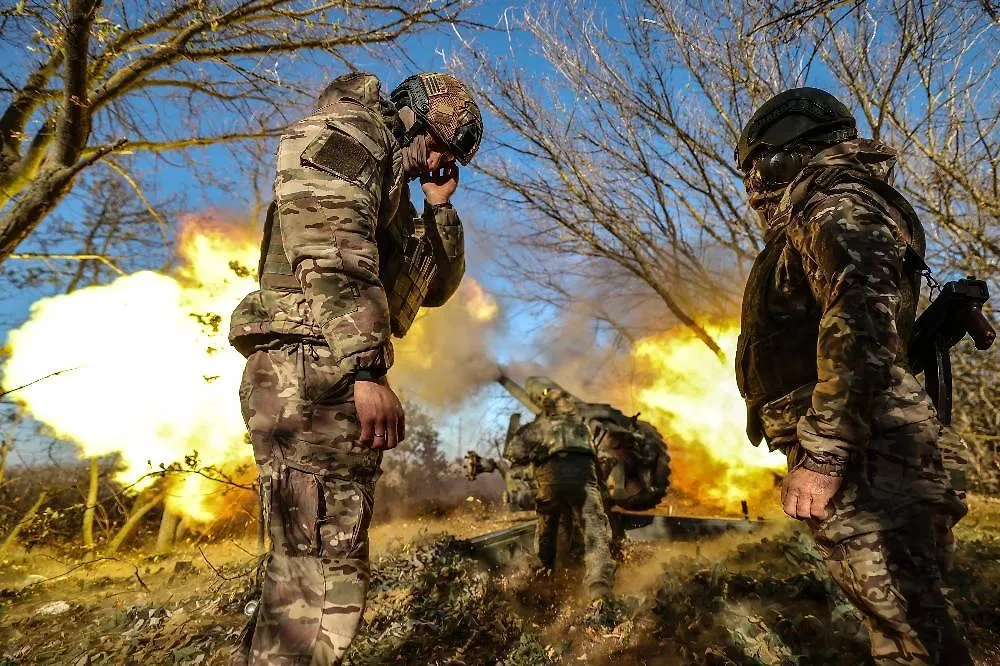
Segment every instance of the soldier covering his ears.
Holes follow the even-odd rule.
[[[335,79],[320,96],[317,110],[287,129],[279,141],[273,203],[267,211],[259,270],[260,289],[246,296],[232,315],[230,341],[248,360],[239,395],[259,471],[261,492],[271,540],[259,606],[232,661],[236,664],[325,666],[340,663],[355,634],[364,609],[369,577],[368,530],[382,454],[405,437],[403,409],[385,377],[393,359],[390,335],[404,336],[420,307],[441,306],[457,289],[465,268],[462,224],[449,200],[459,184],[459,163],[467,165],[478,150],[483,132],[482,116],[466,85],[448,74],[426,73],[409,77],[385,100],[375,75],[352,73]],[[420,216],[410,202],[407,181],[420,178],[426,206]]]
[[[737,379],[748,407],[748,435],[755,445],[762,440],[787,454],[789,470],[781,494],[786,514],[807,521],[825,557],[832,577],[865,617],[876,664],[972,664],[968,650],[948,609],[941,578],[952,546],[951,526],[966,513],[963,478],[964,443],[940,423],[930,397],[911,372],[906,350],[916,313],[925,246],[923,229],[911,205],[886,181],[896,158],[893,150],[878,141],[859,139],[854,118],[846,107],[828,92],[800,87],[777,95],[756,110],[740,136],[735,158],[752,205],[766,225],[766,245],[754,263],[746,287],[736,365]]]

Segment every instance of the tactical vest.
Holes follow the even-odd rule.
[[[591,431],[584,422],[577,418],[569,417],[549,417],[544,446],[545,452],[549,457],[561,453],[583,453],[596,456],[596,452]]]
[[[428,294],[437,273],[437,269],[432,248],[426,236],[424,223],[407,199],[405,206],[386,224],[377,229],[375,237],[379,255],[379,277],[387,297],[390,314],[391,334],[401,338],[406,334]]]
[[[296,291],[302,289],[293,272],[284,250],[280,227],[274,228],[277,223],[277,207],[276,202],[272,201],[268,208],[266,213],[258,272],[261,289],[284,291]]]
[[[412,324],[429,291],[437,271],[432,249],[424,231],[423,219],[411,216],[414,212],[408,201],[405,209],[376,230],[375,238],[379,256],[379,277],[388,300],[391,332],[396,337],[403,337]],[[280,221],[276,214],[276,205],[272,202],[267,211],[258,272],[261,288],[282,291],[301,290],[300,285],[285,254],[280,231]]]
[[[816,350],[822,313],[819,304],[807,312],[778,319],[773,316],[767,303],[778,261],[787,245],[786,224],[773,233],[752,265],[744,293],[736,360],[736,377],[738,386],[747,406],[747,436],[754,445],[765,437],[760,420],[760,407],[818,379]],[[914,210],[900,193],[882,180],[850,176],[823,190],[820,196],[811,197],[790,213],[791,218],[808,214],[810,209],[831,197],[846,193],[859,197],[876,210],[893,219],[903,229],[909,229],[911,239],[907,247],[903,266],[904,282],[900,285],[901,301],[897,316],[897,330],[901,340],[908,341],[915,319],[921,275],[927,268],[922,258],[925,250],[925,237],[923,228]],[[889,209],[872,191],[891,205]],[[905,354],[906,345],[902,343],[900,353]]]

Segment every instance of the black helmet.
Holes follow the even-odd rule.
[[[453,76],[441,73],[424,73],[408,77],[391,93],[391,100],[397,110],[408,106],[415,114],[417,121],[408,132],[408,139],[428,129],[435,137],[442,141],[463,165],[467,165],[478,150],[484,131],[480,110],[466,85]]]
[[[805,138],[821,138],[837,143],[857,137],[856,121],[847,107],[834,96],[820,89],[804,87],[785,91],[773,97],[757,109],[741,133],[734,155],[737,168],[744,172],[748,170],[750,158],[763,149],[778,149]]]

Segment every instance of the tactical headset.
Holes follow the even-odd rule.
[[[791,148],[764,152],[751,162],[752,167],[758,171],[761,179],[761,184],[766,190],[790,183],[810,159],[810,153]]]

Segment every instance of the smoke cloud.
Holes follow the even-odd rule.
[[[394,340],[395,360],[390,376],[391,383],[408,397],[413,397],[433,407],[440,408],[454,406],[482,387],[496,379],[500,370],[489,348],[490,341],[501,325],[500,310],[495,300],[474,279],[466,278],[454,296],[443,307],[423,309],[411,329],[402,340]]]

